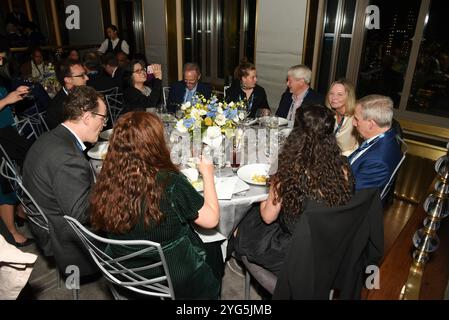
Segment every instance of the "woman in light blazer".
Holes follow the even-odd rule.
[[[337,142],[341,150],[343,155],[347,156],[351,154],[354,150],[358,148],[359,140],[357,132],[352,123],[356,102],[354,86],[346,79],[341,79],[332,83],[326,97],[326,106],[332,109],[335,113],[335,118],[336,120],[334,132],[336,136]]]

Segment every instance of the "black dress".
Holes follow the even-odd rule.
[[[130,87],[125,90],[123,94],[124,102],[125,107],[124,108],[123,114],[127,112],[134,111],[144,111],[148,108],[155,107],[159,105],[162,101],[162,81],[159,79],[153,79],[151,88],[151,92],[149,96],[145,96],[140,90],[134,87]]]
[[[251,209],[239,225],[234,244],[237,256],[246,256],[249,261],[257,264],[267,269],[276,274],[278,274],[281,268],[293,233],[296,220],[286,219],[282,211],[276,221],[270,224],[266,224],[262,219],[260,213],[260,207],[258,204]]]
[[[225,99],[228,103],[232,101],[236,102],[242,100],[246,100],[247,104],[247,109],[249,113],[249,118],[255,118],[257,109],[262,108],[269,109],[269,106],[264,88],[256,84],[252,93],[248,100],[246,97],[246,94],[241,88],[239,81],[234,81],[231,85],[226,91],[226,99]]]

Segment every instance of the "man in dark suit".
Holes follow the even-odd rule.
[[[46,115],[46,122],[50,130],[53,129],[63,122],[63,103],[68,94],[68,91],[77,86],[84,86],[89,79],[83,66],[79,62],[75,62],[67,59],[62,61],[56,65],[56,75],[62,87],[62,88],[49,103]]]
[[[309,67],[302,65],[295,65],[288,70],[287,85],[287,89],[283,94],[280,101],[279,106],[276,112],[276,116],[285,118],[293,123],[297,109],[303,105],[316,104],[324,105],[324,98],[322,95],[310,88],[311,77],[312,73]]]
[[[170,88],[167,104],[167,108],[169,112],[176,112],[180,105],[186,102],[191,100],[196,93],[203,95],[206,99],[210,98],[212,91],[210,85],[200,82],[201,74],[198,64],[194,63],[185,63],[183,70],[183,80],[177,82],[173,84]]]
[[[350,162],[356,184],[356,190],[371,188],[379,188],[380,192],[385,187],[401,158],[401,151],[396,136],[396,131],[391,127],[393,114],[393,102],[389,97],[378,95],[369,95],[359,100],[356,106],[353,123],[359,133],[365,140],[348,158]]]
[[[96,91],[103,91],[111,89],[117,86],[117,82],[108,75],[102,70],[100,58],[97,52],[87,52],[83,57],[83,65],[89,78],[86,85],[93,87]]]
[[[86,148],[84,142],[95,143],[107,119],[107,112],[103,97],[92,88],[87,86],[78,86],[70,90],[67,98],[64,103],[64,111],[65,121],[54,129],[42,135],[29,150],[24,163],[23,176],[23,183],[49,220],[49,233],[37,227],[32,227],[32,231],[39,246],[43,249],[45,254],[54,256],[59,269],[64,272],[67,266],[74,265],[78,267],[81,276],[96,273],[96,269],[89,258],[89,254],[84,251],[83,246],[64,219],[64,215],[72,216],[82,223],[89,223],[89,198],[91,189],[94,183],[94,173],[83,152]]]
[[[100,80],[109,85],[111,82],[113,87],[119,87],[119,92],[123,92],[123,88],[124,76],[125,70],[119,66],[117,58],[114,54],[106,54],[103,58],[103,64],[104,68],[103,72],[98,75],[104,80]],[[106,77],[108,79],[103,79]]]

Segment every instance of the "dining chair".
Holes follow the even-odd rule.
[[[48,219],[41,208],[23,184],[22,179],[17,169],[7,155],[4,149],[0,145],[3,155],[0,166],[0,175],[7,179],[15,192],[18,199],[22,206],[27,217],[32,223],[45,232],[50,233],[49,228]],[[56,266],[56,279],[57,287],[61,288],[61,275],[60,271]],[[79,289],[73,288],[72,293],[73,299],[77,301],[79,294]]]
[[[144,296],[175,299],[175,296],[167,263],[161,245],[158,243],[146,240],[115,240],[102,237],[91,232],[78,221],[72,217],[66,215],[64,217],[70,226],[78,236],[103,274],[115,299],[120,300],[126,300],[127,296],[119,292],[116,287],[127,289],[129,293],[137,293]],[[118,257],[112,257],[102,248],[100,248],[100,244],[110,248],[113,247],[119,251],[126,252]],[[143,271],[146,275],[142,276]],[[136,263],[140,261],[143,263]]]
[[[167,106],[167,101],[169,96],[170,88],[169,86],[165,86],[167,87],[163,87],[163,101],[165,106]]]
[[[399,170],[406,157],[407,151],[408,151],[408,147],[404,140],[398,135],[396,137],[401,146],[402,157],[392,173],[387,183],[383,189],[382,190],[380,196],[382,201],[387,198],[390,192],[394,192],[394,187],[396,178]]]
[[[118,92],[120,91],[118,87],[114,87],[112,88],[107,90],[99,91],[104,95],[108,111],[108,112],[112,125],[114,125],[117,119],[121,114],[123,110],[123,94]]]

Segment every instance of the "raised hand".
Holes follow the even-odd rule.
[[[161,64],[151,64],[155,78],[163,80],[162,79],[162,71]]]

